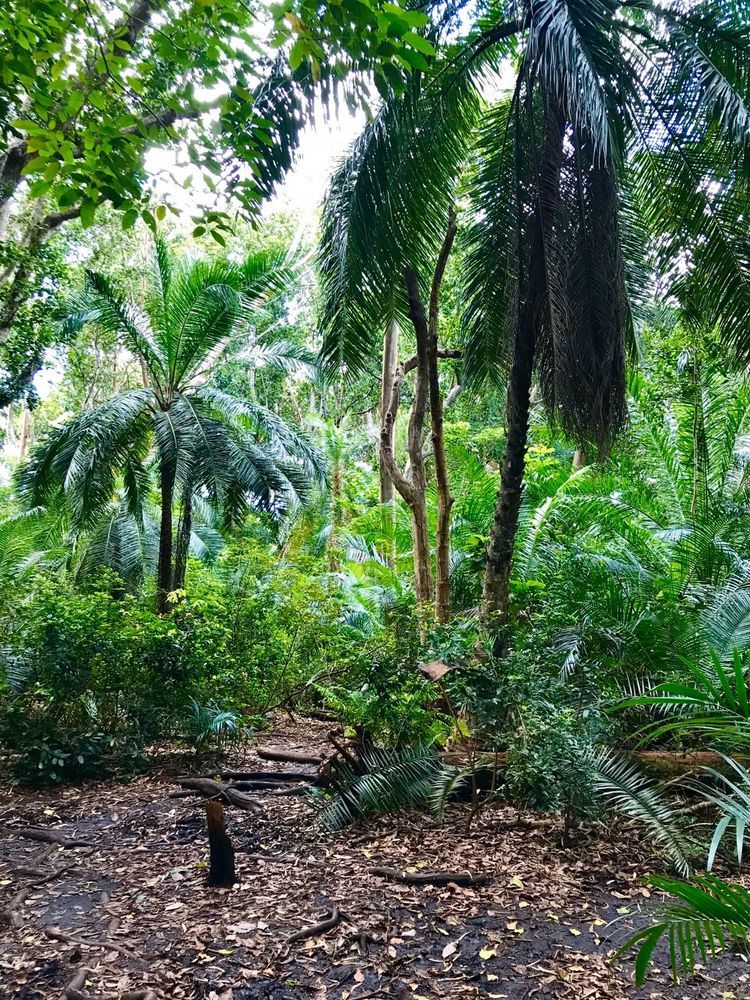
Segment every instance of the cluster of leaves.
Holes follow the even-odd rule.
[[[240,0],[191,0],[187,3],[132,1],[113,23],[107,3],[11,0],[0,13],[0,29],[6,42],[0,61],[0,151],[12,159],[2,179],[13,189],[19,175],[30,177],[32,198],[48,197],[62,212],[76,211],[85,227],[92,223],[99,202],[109,201],[123,212],[123,225],[130,228],[140,214],[152,228],[173,206],[150,206],[143,162],[145,150],[155,144],[174,146],[187,140],[190,161],[213,188],[223,175],[246,210],[255,215],[263,198],[288,168],[312,87],[325,76],[329,88],[352,68],[375,69],[383,85],[403,84],[403,73],[425,68],[433,47],[416,30],[428,23],[425,15],[392,4],[356,0],[324,5],[292,0],[256,10]],[[292,40],[288,66],[257,41],[271,23],[271,46],[282,47]],[[228,217],[214,211],[199,222],[221,241]],[[237,155],[253,170],[250,178],[231,165]],[[220,96],[207,103],[198,96],[208,90]],[[218,112],[219,127],[210,123],[210,110]]]

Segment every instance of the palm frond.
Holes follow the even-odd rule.
[[[596,769],[595,790],[608,807],[643,824],[649,837],[665,849],[680,875],[689,875],[691,866],[689,860],[692,846],[686,834],[681,830],[676,813],[660,795],[657,785],[643,774],[633,762],[604,749],[596,757]]]
[[[688,882],[672,878],[651,876],[648,881],[650,886],[673,897],[659,907],[653,923],[636,933],[618,950],[619,955],[638,947],[635,965],[636,984],[640,986],[645,980],[654,951],[661,940],[666,936],[669,946],[669,958],[674,978],[690,976],[695,970],[697,955],[704,963],[709,955],[727,947],[731,941],[747,949],[750,929],[750,893],[743,886],[725,883],[709,873]]]

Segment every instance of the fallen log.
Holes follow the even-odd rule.
[[[342,915],[337,906],[334,906],[327,917],[315,924],[307,928],[301,930],[287,937],[286,943],[291,944],[312,937],[322,934],[336,927],[342,921]]]
[[[284,781],[258,780],[238,780],[231,782],[231,787],[241,791],[270,791],[281,788],[287,788],[289,783]]]
[[[477,886],[485,884],[489,881],[489,875],[475,875],[468,871],[458,872],[440,872],[434,871],[430,872],[410,873],[387,866],[377,866],[370,869],[371,873],[400,883],[419,886],[424,885],[433,885],[444,886],[452,883],[461,886]]]
[[[307,784],[305,785],[296,785],[291,787],[275,789],[270,792],[271,795],[276,797],[293,796],[299,796],[304,795],[313,790],[315,786],[312,784]]]
[[[232,785],[223,783],[207,778],[177,777],[176,782],[185,790],[190,790],[208,799],[215,799],[226,805],[230,805],[245,811],[261,812],[263,808],[257,800],[236,789]]]
[[[308,782],[316,780],[316,774],[305,771],[234,771],[229,770],[221,772],[220,778],[225,781],[271,781],[287,783],[300,782]]]
[[[95,847],[94,843],[84,839],[68,838],[61,832],[44,828],[30,827],[15,831],[20,837],[50,844],[55,844],[67,849],[90,847]]]
[[[264,748],[258,747],[256,752],[262,759],[274,761],[304,763],[319,765],[322,763],[322,754],[315,755],[302,752],[270,748]]]

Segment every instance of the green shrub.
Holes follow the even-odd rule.
[[[513,801],[540,812],[564,814],[567,822],[573,816],[583,818],[596,816],[601,809],[595,797],[595,783],[597,775],[595,751],[591,729],[585,718],[571,708],[549,708],[543,712],[528,713],[514,736],[509,747],[506,776],[506,792]]]
[[[434,685],[427,682],[417,668],[424,655],[414,603],[409,600],[393,606],[389,611],[387,625],[363,646],[360,661],[350,672],[345,683],[317,687],[327,705],[335,711],[345,725],[362,736],[367,742],[391,747],[402,746],[430,745],[445,738],[449,730],[449,719],[434,706],[437,695]]]
[[[23,780],[61,780],[119,771],[149,743],[161,738],[183,738],[202,753],[225,742],[231,728],[239,734],[262,713],[291,699],[315,698],[313,682],[334,674],[343,677],[361,666],[359,635],[344,623],[346,606],[335,582],[312,572],[320,568],[313,562],[270,569],[267,560],[252,558],[241,565],[228,559],[215,573],[195,572],[189,596],[178,603],[171,615],[159,616],[152,611],[149,595],[124,595],[111,574],[104,574],[84,590],[55,577],[40,575],[0,608],[0,625],[6,638],[0,653],[7,685],[0,715],[0,744],[14,756],[16,774]],[[212,734],[206,716],[225,720]]]

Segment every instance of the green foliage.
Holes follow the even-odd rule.
[[[448,730],[448,719],[434,708],[435,691],[417,669],[422,653],[418,624],[413,604],[405,602],[390,609],[385,627],[374,635],[361,652],[357,668],[350,673],[345,683],[329,686],[318,685],[318,690],[327,705],[335,711],[344,724],[371,741],[395,747],[419,744],[427,747],[444,738]]]
[[[442,764],[432,749],[418,746],[401,750],[373,748],[362,754],[362,763],[365,773],[359,775],[347,767],[340,767],[336,776],[337,789],[332,800],[324,805],[319,818],[322,824],[329,829],[336,830],[369,816],[392,812],[423,809],[429,805],[434,788],[433,783],[440,773]]]
[[[556,708],[543,711],[526,711],[521,726],[514,735],[509,747],[506,776],[506,794],[520,804],[542,812],[562,812],[569,816],[589,818],[597,815],[600,808],[594,794],[597,771],[593,750],[591,727],[579,713],[569,708]]]
[[[636,983],[641,986],[646,977],[650,960],[658,943],[666,936],[669,944],[669,958],[674,978],[693,975],[697,956],[704,964],[709,956],[733,942],[746,949],[750,930],[750,894],[743,886],[725,883],[712,875],[695,876],[692,883],[664,877],[650,877],[649,885],[673,897],[663,905],[654,923],[633,935],[620,950],[620,954],[638,947],[635,965]]]
[[[637,765],[625,757],[621,758],[609,751],[601,750],[595,756],[596,772],[594,789],[601,802],[621,815],[634,819],[644,826],[649,838],[666,850],[676,870],[683,875],[690,874],[690,858],[695,853],[694,846],[684,829],[675,810],[662,795],[658,785],[641,773]]]
[[[650,723],[642,732],[642,743],[665,736],[677,736],[707,739],[710,743],[736,748],[747,746],[750,736],[750,700],[748,695],[747,658],[735,650],[730,667],[723,664],[716,652],[711,650],[709,662],[706,666],[681,658],[685,681],[661,684],[648,693],[624,702],[622,707],[641,706],[656,706],[667,711],[666,718]]]
[[[220,754],[230,746],[247,738],[251,731],[242,721],[237,711],[222,708],[214,701],[201,705],[191,697],[188,704],[184,725],[184,736],[199,754],[211,753]]]
[[[346,2],[342,5],[289,2],[273,6],[272,44],[278,47],[293,39],[288,60],[271,58],[258,44],[256,12],[241,0],[131,2],[115,20],[104,3],[10,0],[0,15],[0,30],[6,42],[0,61],[0,155],[5,154],[1,196],[11,193],[20,176],[30,179],[32,198],[48,197],[55,208],[80,215],[83,226],[92,225],[98,204],[106,200],[122,211],[123,227],[131,228],[140,214],[153,229],[173,204],[150,205],[143,161],[146,150],[155,144],[173,147],[187,140],[190,162],[214,189],[222,180],[251,215],[290,165],[307,99],[318,81],[325,99],[348,68],[375,69],[380,79],[399,85],[416,60],[424,69],[433,47],[414,30],[427,22],[425,15],[390,4]],[[223,245],[228,224],[228,215],[212,210],[198,221]],[[236,155],[249,164],[252,181],[235,176],[232,159]],[[220,93],[208,103],[198,96],[203,89]],[[362,96],[354,85],[346,92],[353,102]],[[206,112],[218,110],[219,125],[215,128]]]

